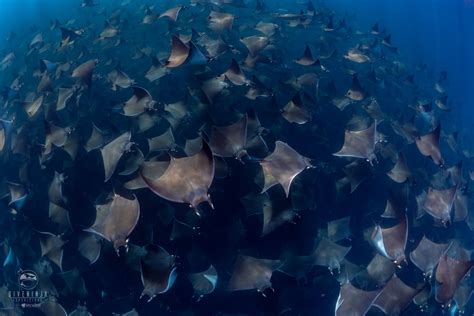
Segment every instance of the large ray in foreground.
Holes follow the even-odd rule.
[[[201,151],[190,157],[178,158],[171,157],[170,163],[164,174],[158,177],[154,177],[150,174],[147,174],[146,169],[141,171],[141,176],[152,191],[163,198],[175,202],[182,203],[186,203],[195,209],[201,202],[207,202],[212,206],[208,192],[214,177],[214,160],[211,149],[207,143],[204,141]]]

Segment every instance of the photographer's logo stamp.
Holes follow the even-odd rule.
[[[40,291],[36,289],[39,283],[39,279],[38,275],[35,271],[31,270],[19,270],[18,273],[18,280],[17,278],[19,289],[15,290],[8,291],[8,295],[14,304],[23,308],[35,307],[39,307],[48,297],[48,291]]]
[[[20,286],[23,290],[33,290],[38,284],[38,277],[36,273],[34,271],[30,270],[20,270],[18,274],[19,274],[18,278],[18,282]]]

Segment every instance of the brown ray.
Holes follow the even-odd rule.
[[[280,260],[276,260],[260,259],[243,255],[239,255],[235,264],[233,272],[228,285],[229,290],[233,291],[242,290],[251,290],[255,289],[261,291],[265,290],[267,288],[271,288],[271,284],[270,280],[273,272],[277,269],[280,264]]]
[[[431,158],[435,164],[442,166],[444,165],[444,161],[440,151],[440,147],[439,142],[441,128],[439,124],[433,131],[425,135],[419,136],[415,138],[415,142],[421,154]]]
[[[399,183],[404,183],[409,179],[411,178],[411,174],[406,162],[405,157],[403,153],[399,153],[397,162],[394,166],[387,174],[394,182]]]
[[[352,78],[352,82],[351,86],[348,91],[347,90],[346,96],[352,100],[356,101],[360,101],[366,98],[367,97],[367,93],[362,87],[359,81],[357,74],[354,74]]]
[[[350,157],[366,159],[367,161],[371,162],[376,159],[375,152],[375,147],[377,140],[377,127],[376,129],[377,122],[375,122],[368,128],[363,130],[357,131],[352,131],[346,130],[345,135],[343,147],[337,152],[332,155],[342,157]]]
[[[299,59],[295,60],[295,63],[297,63],[304,66],[310,66],[315,64],[316,62],[316,61],[313,57],[310,47],[307,44],[303,53]]]
[[[217,78],[212,78],[203,82],[201,86],[201,88],[206,97],[208,101],[208,102],[212,104],[217,97],[223,90],[229,86],[221,77],[215,77]]]
[[[255,30],[256,30],[260,32],[267,37],[271,38],[272,37],[274,36],[276,32],[280,29],[280,26],[277,24],[269,22],[265,22],[261,21],[256,25]]]
[[[128,76],[124,71],[119,68],[121,67],[117,67],[117,68],[108,73],[107,77],[108,81],[112,84],[111,90],[116,91],[118,86],[119,87],[123,89],[132,87],[135,83],[135,81]]]
[[[59,111],[65,108],[69,99],[73,96],[76,91],[76,87],[69,88],[62,87],[58,88],[58,96],[56,106],[56,111]]]
[[[207,202],[212,206],[208,191],[214,177],[214,160],[212,152],[208,144],[203,141],[203,146],[200,152],[190,157],[178,158],[171,157],[170,163],[164,174],[158,177],[150,174],[144,169],[141,170],[141,175],[151,190],[158,195],[165,199],[175,202],[188,204],[195,209],[202,202]]]
[[[435,297],[436,301],[442,304],[448,304],[452,299],[462,279],[463,279],[474,264],[474,261],[470,261],[465,258],[455,259],[447,256],[445,253],[439,260],[435,275],[436,280],[435,291]]]
[[[353,48],[350,48],[344,56],[343,55],[344,58],[357,63],[366,63],[371,61],[370,57],[365,54],[357,47]]]
[[[341,267],[341,263],[349,251],[350,251],[351,247],[345,247],[333,242],[326,238],[322,238],[319,242],[317,246],[312,255],[314,259],[314,264],[328,267],[332,274],[335,271],[339,272]]]
[[[94,123],[92,123],[92,127],[91,134],[84,147],[87,152],[89,152],[95,149],[101,148],[105,143],[105,139],[104,134]]]
[[[389,259],[377,253],[372,259],[366,268],[369,278],[373,281],[380,287],[384,286],[387,282],[392,277],[396,270],[396,265]]]
[[[457,190],[456,185],[452,187],[447,189],[441,190],[437,190],[430,187],[423,205],[423,208],[425,211],[436,219],[440,220],[444,224],[448,224],[451,220],[451,213],[453,206],[455,198],[456,190]]]
[[[45,96],[41,95],[33,101],[31,102],[26,102],[25,105],[25,110],[29,118],[29,119],[33,119],[39,111],[41,108],[43,104],[44,97]]]
[[[51,92],[53,91],[52,82],[50,75],[48,73],[44,73],[46,74],[43,74],[39,83],[36,90],[37,93],[47,92]]]
[[[190,65],[202,65],[206,63],[208,59],[203,54],[195,45],[192,41],[188,43],[189,47],[181,41],[179,37],[173,34],[172,38],[171,49],[171,53],[165,66],[165,67],[170,68],[175,68],[185,64]]]
[[[99,35],[99,38],[97,39],[102,40],[111,39],[119,35],[120,31],[120,30],[112,25],[108,22],[106,21],[103,29]]]
[[[432,274],[439,260],[449,247],[448,243],[439,244],[434,242],[423,236],[423,237],[415,249],[411,252],[409,256],[412,263],[419,268],[423,272],[425,276],[430,277]]]
[[[371,239],[374,246],[380,254],[391,260],[395,262],[395,264],[400,265],[406,260],[405,253],[405,249],[407,241],[408,233],[407,219],[405,215],[401,218],[399,223],[391,227],[387,228],[383,228],[379,225],[376,226],[372,234]]]
[[[153,99],[150,93],[145,89],[141,87],[137,86],[133,86],[133,96],[129,100],[124,103],[123,108],[123,114],[126,116],[137,116],[145,112],[145,111],[154,109],[156,103]]]
[[[53,145],[59,147],[64,147],[67,142],[69,137],[73,131],[73,127],[60,127],[52,125],[53,124],[46,123],[45,130],[46,134],[46,138],[45,143],[43,150],[43,155],[50,155]]]
[[[293,123],[300,124],[304,124],[311,120],[311,114],[304,106],[301,97],[300,93],[297,93],[288,103],[282,110],[282,115],[288,122]]]
[[[367,105],[363,107],[365,111],[369,114],[372,119],[379,122],[383,121],[385,117],[385,114],[383,113],[379,104],[375,98],[373,98],[370,104]]]
[[[141,175],[142,173],[147,175],[150,178],[158,178],[162,176],[165,172],[169,166],[170,162],[168,161],[146,161],[141,165],[141,169],[135,178],[125,183],[124,187],[131,190],[134,190],[149,187]]]
[[[106,145],[101,149],[101,153],[104,167],[104,173],[105,177],[104,182],[107,182],[111,178],[120,159],[124,153],[130,150],[132,143],[130,142],[131,136],[131,132],[126,132],[112,141]]]
[[[209,145],[214,155],[221,157],[235,157],[240,160],[243,156],[247,155],[246,151],[247,127],[248,118],[246,114],[244,117],[235,123],[227,126],[213,126],[212,129],[209,141]]]
[[[234,20],[234,15],[228,13],[213,11],[211,11],[208,17],[209,28],[213,31],[217,33],[221,33],[224,31],[228,31],[232,30],[232,28]]]
[[[179,6],[169,9],[158,16],[158,18],[162,18],[165,17],[174,22],[176,22],[178,18],[179,13],[183,7],[182,6]]]
[[[262,50],[267,47],[270,43],[269,39],[267,37],[255,36],[248,36],[250,37],[241,38],[241,42],[247,47],[250,56],[255,56]]]
[[[375,300],[372,305],[378,308],[382,311],[387,315],[400,315],[403,310],[407,307],[419,291],[419,290],[411,287],[407,285],[397,277],[395,275],[385,286],[381,292]]]
[[[295,177],[304,170],[312,166],[308,158],[301,155],[287,144],[277,140],[273,153],[268,156],[262,161],[260,163],[264,172],[265,182],[262,193],[266,191],[274,185],[279,184],[283,186],[287,197],[289,197],[290,187]]]
[[[246,77],[237,61],[233,58],[232,59],[231,64],[227,71],[222,74],[228,80],[233,84],[237,86],[245,85],[249,85],[251,83],[250,82]]]
[[[174,136],[171,128],[168,128],[164,133],[158,136],[148,139],[148,144],[149,152],[164,151],[173,150],[176,148],[176,144]]]
[[[138,221],[140,214],[140,206],[136,197],[132,194],[130,199],[114,193],[112,198],[108,203],[96,206],[96,218],[94,223],[91,227],[84,230],[84,231],[94,233],[113,243],[114,248],[118,253],[119,247],[127,245],[127,238],[134,229]]]
[[[341,287],[338,299],[336,304],[335,311],[335,316],[361,316],[365,315],[368,311],[371,305],[379,295],[381,291],[381,289],[373,291],[366,291],[359,289],[355,287],[350,283],[346,283]]]
[[[149,245],[145,247],[146,251],[146,255],[140,260],[141,266],[141,278],[144,288],[140,297],[148,296],[148,302],[158,295],[167,292],[172,287],[177,276],[175,264],[175,258],[160,246]]]
[[[152,57],[152,64],[148,71],[146,72],[145,77],[147,79],[151,82],[152,82],[159,79],[167,74],[168,72],[167,68],[155,57]]]
[[[406,188],[402,188],[401,192],[397,192],[391,191],[387,200],[386,206],[384,212],[381,216],[383,218],[399,218],[405,211],[404,209],[406,205],[407,201],[406,201],[408,193]]]
[[[92,75],[93,71],[98,64],[98,59],[92,59],[94,60],[89,60],[83,63],[73,70],[72,74],[72,78],[76,78],[80,80],[84,85],[90,86],[92,79]]]

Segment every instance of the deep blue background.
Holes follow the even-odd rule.
[[[421,60],[437,71],[447,70],[449,77],[449,92],[455,103],[456,110],[455,115],[464,127],[468,129],[474,120],[474,111],[470,110],[474,102],[474,0],[313,0],[315,4],[324,3],[341,15],[345,13],[356,14],[358,29],[365,30],[377,22],[386,27],[393,34],[392,39],[394,44],[400,47],[402,58],[414,64]],[[74,17],[75,12],[79,9],[81,0],[1,0],[0,13],[0,39],[12,29],[17,29],[30,40],[32,35],[28,36],[28,27],[33,24],[40,26],[49,23],[50,19],[57,18],[64,19]],[[299,9],[305,0],[266,0],[267,4],[273,8],[280,7],[295,9]]]
[[[399,47],[403,58],[415,64],[420,61],[424,62],[436,71],[448,70],[450,96],[454,99],[455,115],[459,121],[468,130],[474,121],[474,112],[472,108],[474,101],[474,0],[359,0],[355,1],[347,0],[327,0],[325,3],[341,12],[355,13],[361,28],[370,26],[376,21],[387,28],[392,34],[392,42]]]

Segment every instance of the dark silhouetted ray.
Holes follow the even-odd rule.
[[[354,74],[352,78],[352,82],[351,86],[345,95],[349,98],[355,101],[359,101],[363,100],[367,97],[367,93],[362,87],[359,81],[357,74]]]
[[[236,290],[250,290],[255,289],[261,291],[265,290],[267,288],[271,288],[271,284],[270,280],[273,273],[278,267],[280,264],[279,260],[260,259],[243,255],[239,255],[235,264],[233,272],[228,285],[229,290],[235,291]]]
[[[341,268],[341,263],[349,251],[350,251],[351,247],[345,247],[337,244],[331,241],[326,238],[322,238],[319,242],[313,254],[314,264],[328,267],[331,272],[336,271],[339,273]]]
[[[144,288],[142,292],[141,296],[148,296],[150,302],[156,295],[167,292],[173,285],[177,276],[174,256],[170,255],[166,250],[159,246],[149,245],[145,247],[147,253],[141,260],[141,277]]]
[[[210,137],[209,144],[214,155],[222,157],[235,157],[240,160],[243,156],[247,155],[246,151],[247,129],[247,114],[244,117],[235,123],[227,126],[213,126]]]
[[[194,294],[200,296],[208,294],[213,292],[216,286],[218,279],[217,270],[211,265],[206,271],[201,272],[197,273],[189,274],[188,277],[194,289]]]

